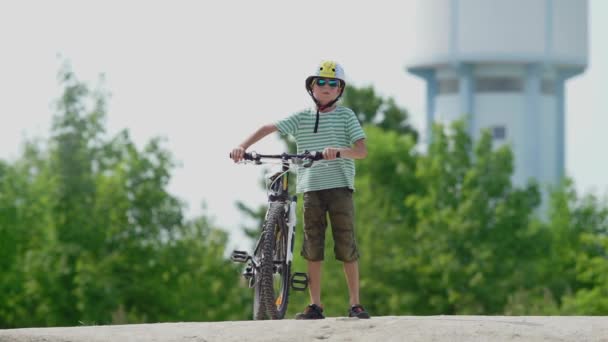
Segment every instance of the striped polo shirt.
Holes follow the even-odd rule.
[[[320,113],[318,131],[314,134],[314,129],[316,117],[316,109],[309,109],[295,113],[288,117],[275,123],[276,127],[281,134],[289,134],[295,138],[297,145],[297,153],[323,151],[325,147],[344,148],[351,147],[357,140],[367,138],[355,114],[351,109],[338,105],[332,112]],[[344,187],[348,187],[354,190],[355,167],[354,159],[339,158],[331,161],[316,161],[311,168],[297,167],[297,193]]]

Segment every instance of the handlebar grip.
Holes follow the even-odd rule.
[[[315,152],[313,158],[313,160],[322,160],[324,159],[323,154],[322,152]],[[339,150],[336,155],[336,158],[341,158],[341,154]]]
[[[319,155],[319,159],[324,159],[323,156],[322,152],[317,152]],[[336,155],[336,158],[341,158],[341,153],[339,150]]]
[[[246,153],[248,152],[244,153],[243,158],[245,160],[253,160],[253,157],[251,153]],[[229,158],[232,159],[232,152],[229,153]]]

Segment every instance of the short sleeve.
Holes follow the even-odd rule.
[[[347,131],[349,140],[351,145],[358,141],[358,140],[366,138],[366,136],[355,113],[350,109],[347,122]]]
[[[275,125],[279,132],[284,135],[294,135],[298,132],[299,124],[299,112],[291,115],[284,119],[275,122]]]

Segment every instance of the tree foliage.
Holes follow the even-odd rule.
[[[239,287],[239,270],[223,257],[228,235],[203,217],[187,220],[183,216],[184,204],[166,190],[174,163],[171,153],[164,148],[162,138],[153,138],[141,150],[131,141],[128,131],[124,130],[109,138],[104,129],[107,95],[102,90],[92,91],[66,67],[59,74],[64,91],[57,102],[50,140],[27,142],[22,157],[13,163],[0,162],[0,300],[0,327],[46,326],[171,321],[242,319],[248,317],[249,295]]]
[[[357,113],[367,135],[368,158],[357,161],[356,190],[356,231],[360,253],[361,301],[373,315],[475,314],[480,315],[607,315],[608,309],[608,207],[606,201],[591,194],[579,195],[570,179],[552,189],[548,205],[540,206],[539,184],[516,186],[511,182],[514,166],[510,146],[494,147],[488,131],[477,141],[471,141],[462,121],[448,127],[434,126],[434,140],[424,153],[417,149],[417,133],[409,124],[407,111],[376,95],[373,89],[348,87],[343,102]],[[151,139],[141,149],[133,143],[126,129],[110,137],[105,131],[107,93],[101,88],[93,91],[66,67],[59,74],[64,91],[57,101],[50,138],[26,141],[21,156],[13,161],[0,160],[0,328],[40,326],[185,321],[237,320],[251,318],[252,292],[240,276],[242,268],[225,259],[228,235],[205,216],[189,219],[184,217],[184,204],[166,190],[175,161],[160,138]],[[333,258],[333,239],[327,234],[322,282],[322,299],[328,316],[345,316],[348,308],[348,293],[342,265]],[[259,231],[266,208],[252,209],[240,202],[240,208],[261,223],[248,229],[253,242]],[[288,317],[301,310],[308,302],[308,293],[291,292]],[[302,219],[298,221],[293,271],[306,271],[306,263],[298,254],[302,239]],[[302,202],[298,202],[298,217],[302,217]],[[549,212],[538,215],[545,206]]]

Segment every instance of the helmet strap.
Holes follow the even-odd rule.
[[[314,133],[318,133],[318,129],[320,114],[320,110],[323,110],[328,108],[332,106],[339,100],[343,93],[344,88],[336,98],[325,105],[320,105],[319,101],[315,98],[311,91],[309,93],[313,99],[317,107],[315,125],[314,129]]]

